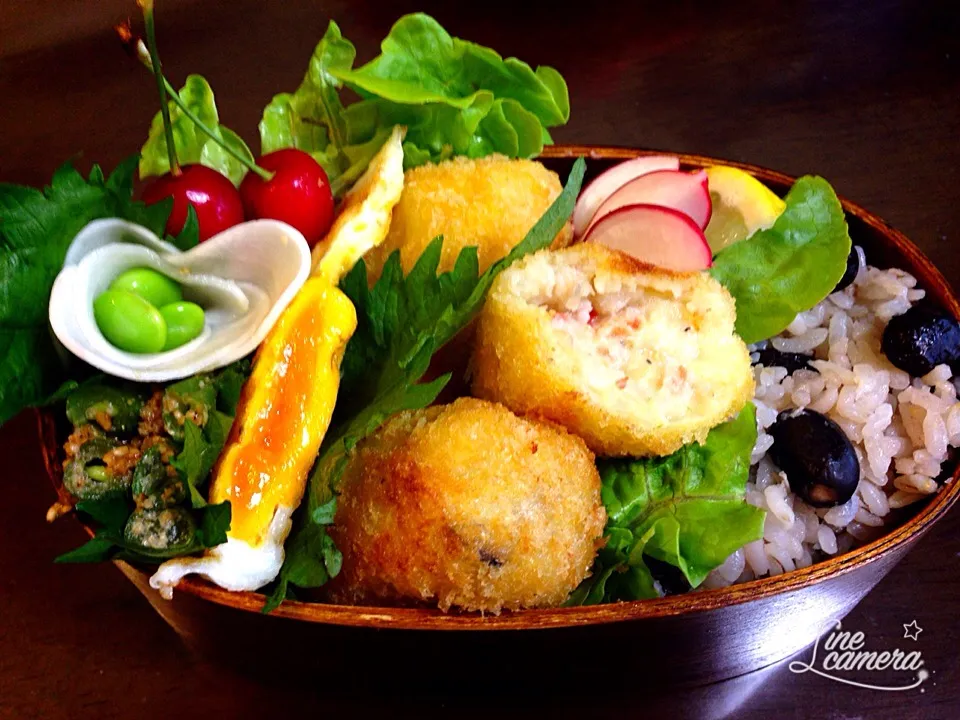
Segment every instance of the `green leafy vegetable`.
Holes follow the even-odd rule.
[[[759,231],[746,240],[735,244],[720,252],[710,273],[727,288],[736,300],[737,312],[736,330],[746,343],[753,343],[774,336],[787,327],[798,313],[814,306],[830,293],[843,275],[851,243],[841,204],[829,183],[820,177],[808,176],[799,178],[785,198],[786,208],[771,228]]]
[[[199,163],[218,171],[227,177],[235,184],[239,184],[246,172],[246,167],[230,155],[217,143],[200,130],[191,119],[180,110],[174,102],[169,101],[169,108],[178,160],[183,164]],[[226,144],[252,162],[253,156],[247,145],[236,133],[220,124],[213,92],[207,81],[201,75],[189,75],[178,94],[183,102]],[[140,178],[162,175],[171,171],[161,114],[158,112],[153,119],[147,140],[141,150],[139,169]]]
[[[251,357],[246,357],[232,363],[220,371],[216,376],[215,381],[217,389],[217,408],[223,413],[230,416],[235,416],[243,387],[250,373],[251,367]]]
[[[165,238],[180,250],[185,252],[199,244],[199,220],[194,206],[189,202],[187,205],[187,215],[184,225],[179,234],[174,237],[168,236]]]
[[[80,387],[80,383],[75,380],[72,379],[63,381],[59,387],[52,393],[41,401],[36,404],[39,406],[47,406],[56,404],[63,401],[68,397],[76,390]]]
[[[225,445],[234,421],[234,416],[213,409],[204,428],[204,434],[209,442],[215,449],[215,460],[220,453]]]
[[[106,534],[99,533],[84,544],[55,558],[54,562],[64,564],[105,562],[113,558],[120,550],[114,539]]]
[[[206,424],[202,429],[188,419],[184,426],[184,441],[183,450],[170,462],[187,482],[192,508],[204,508],[208,504],[199,489],[204,485],[217,458],[222,450],[234,418],[214,410],[210,414]]]
[[[375,105],[381,125],[408,124],[407,143],[430,153],[432,157],[441,153],[446,145],[451,145],[455,153],[475,157],[498,151],[513,157],[539,154],[543,144],[542,128],[565,124],[569,117],[569,103],[565,83],[553,68],[532,68],[516,58],[504,59],[492,49],[452,37],[431,17],[420,13],[401,17],[381,44],[382,54],[357,70],[335,68],[333,74]],[[411,116],[410,105],[420,108]]]
[[[348,161],[341,151],[349,144],[346,122],[338,91],[342,84],[330,72],[331,68],[352,66],[356,54],[354,46],[342,36],[336,23],[331,22],[324,36],[316,47],[301,85],[295,92],[276,95],[265,109],[259,126],[262,152],[267,153],[292,146],[309,153],[323,166],[332,181],[340,176]]]
[[[294,93],[276,95],[264,112],[259,128],[263,152],[294,146],[312,154],[324,166],[336,191],[341,191],[362,172],[395,124],[408,127],[404,148],[406,168],[456,155],[478,157],[497,152],[513,157],[531,157],[539,154],[551,137],[545,128],[565,124],[569,117],[569,100],[565,82],[557,71],[547,66],[534,69],[515,58],[504,59],[491,49],[450,36],[432,17],[419,13],[401,17],[381,44],[381,55],[360,68],[353,68],[356,51],[333,21],[315,50],[303,82]],[[361,95],[361,101],[344,108],[338,92],[344,85]]]
[[[712,430],[703,446],[693,442],[667,457],[637,460],[605,460],[598,463],[602,480],[602,498],[608,512],[607,545],[600,551],[594,573],[571,597],[570,604],[586,604],[657,597],[660,593],[643,556],[649,556],[678,567],[692,587],[696,587],[733,552],[747,543],[762,537],[765,512],[743,501],[751,452],[756,440],[755,409],[749,404],[736,418]]]
[[[119,165],[107,179],[96,164],[86,179],[68,163],[56,171],[49,187],[42,190],[0,182],[0,425],[25,407],[42,402],[64,381],[63,372],[48,329],[47,308],[53,281],[61,269],[67,248],[80,229],[93,219],[119,217],[141,224],[161,236],[171,208],[170,200],[148,207],[133,200],[133,177],[138,158],[134,155]]]
[[[577,159],[561,194],[525,237],[507,256],[479,275],[476,248],[464,248],[451,271],[437,275],[442,237],[431,243],[405,278],[400,265],[399,252],[391,255],[378,282],[369,290],[365,265],[360,261],[342,282],[342,288],[357,308],[358,326],[344,353],[338,404],[332,424],[309,482],[305,507],[286,547],[286,559],[277,584],[263,610],[268,612],[278,606],[287,595],[289,585],[315,588],[337,574],[341,557],[325,532],[335,513],[337,487],[349,455],[360,440],[377,430],[387,418],[399,411],[422,408],[432,403],[449,380],[449,374],[420,385],[434,353],[475,318],[496,275],[518,258],[548,246],[571,215],[586,170],[583,159]]]
[[[198,542],[202,548],[211,548],[226,542],[231,522],[231,508],[228,500],[218,504],[205,506],[201,511],[200,523],[197,530]]]
[[[215,505],[207,505],[199,511],[199,523],[194,533],[192,542],[188,546],[167,550],[151,550],[127,540],[124,536],[124,529],[133,509],[127,499],[119,498],[93,501],[83,501],[77,504],[77,510],[91,518],[100,526],[93,538],[83,545],[56,558],[56,563],[91,563],[117,559],[147,564],[154,564],[165,559],[194,553],[226,542],[226,534],[230,526],[231,511],[229,501]]]

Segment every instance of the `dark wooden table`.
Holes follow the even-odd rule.
[[[960,20],[953,1],[838,0],[800,3],[684,3],[665,9],[634,2],[596,3],[563,13],[558,2],[420,2],[284,2],[159,0],[159,32],[166,68],[175,81],[194,71],[212,81],[223,121],[253,141],[260,112],[274,92],[294,89],[329,18],[335,18],[366,60],[397,15],[417,8],[431,12],[452,32],[529,61],[557,66],[569,83],[573,113],[569,125],[554,134],[558,141],[622,144],[707,154],[764,165],[795,174],[815,172],[826,176],[840,192],[885,217],[925,250],[955,285],[960,282]],[[105,718],[296,716],[442,713],[451,717],[502,713],[636,716],[674,700],[690,717],[805,718],[960,718],[956,623],[960,600],[960,514],[948,518],[849,616],[845,627],[866,632],[874,648],[902,645],[903,624],[915,619],[924,630],[917,644],[933,674],[923,693],[882,693],[845,686],[781,667],[763,675],[695,691],[630,694],[629,688],[557,686],[531,668],[527,677],[481,677],[461,688],[378,689],[378,681],[344,683],[343,677],[363,677],[364,667],[342,667],[342,675],[295,686],[234,673],[193,656],[113,567],[54,567],[51,558],[83,540],[72,520],[47,527],[43,513],[53,497],[42,471],[34,426],[23,416],[0,431],[0,454],[4,459],[0,527],[0,717]],[[109,26],[136,10],[133,0],[87,2],[7,0],[0,7],[0,180],[39,184],[68,156],[110,167],[140,146],[156,104],[148,77],[118,49]],[[292,653],[326,652],[327,648],[290,648]]]

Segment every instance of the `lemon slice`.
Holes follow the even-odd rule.
[[[709,245],[714,254],[735,243],[745,239],[758,230],[769,228],[786,207],[784,201],[750,174],[737,168],[725,166],[714,166],[706,169],[709,191],[713,205],[711,218],[704,232]]]

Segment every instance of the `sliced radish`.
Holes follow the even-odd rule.
[[[592,226],[584,241],[598,243],[624,252],[643,262],[675,271],[697,271],[709,268],[712,263],[712,254],[703,232],[689,216],[675,209],[650,204],[636,204],[621,207],[609,213]]]
[[[689,216],[701,229],[705,228],[710,218],[712,206],[705,171],[690,173],[673,170],[665,170],[648,173],[625,184],[600,205],[585,233],[589,235],[590,227],[612,211],[628,205],[645,204],[656,205],[675,209]]]
[[[667,156],[645,156],[623,162],[609,169],[594,179],[580,194],[573,213],[574,233],[576,237],[582,236],[600,205],[623,185],[645,174],[662,170],[679,170],[679,158]]]

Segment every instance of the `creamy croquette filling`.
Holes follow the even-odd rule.
[[[701,354],[698,331],[704,317],[671,298],[652,291],[604,296],[595,294],[544,306],[551,315],[552,325],[571,346],[584,355],[588,383],[598,391],[620,390],[626,403],[633,397],[649,398],[652,394],[669,396],[669,406],[663,409],[667,417],[682,416],[697,399],[696,380],[698,360]],[[568,310],[572,300],[577,303],[573,310]]]
[[[549,314],[552,327],[561,341],[575,351],[564,355],[567,360],[579,365],[578,373],[584,380],[584,386],[612,409],[634,410],[639,402],[649,406],[651,415],[668,422],[683,417],[711,402],[713,385],[703,380],[711,378],[709,345],[733,330],[711,322],[711,294],[699,292],[686,292],[679,281],[643,284],[626,282],[622,276],[601,274],[586,266],[552,266],[544,256],[531,259],[530,264],[538,264],[536,269],[511,276],[511,290],[531,305],[541,307]]]

